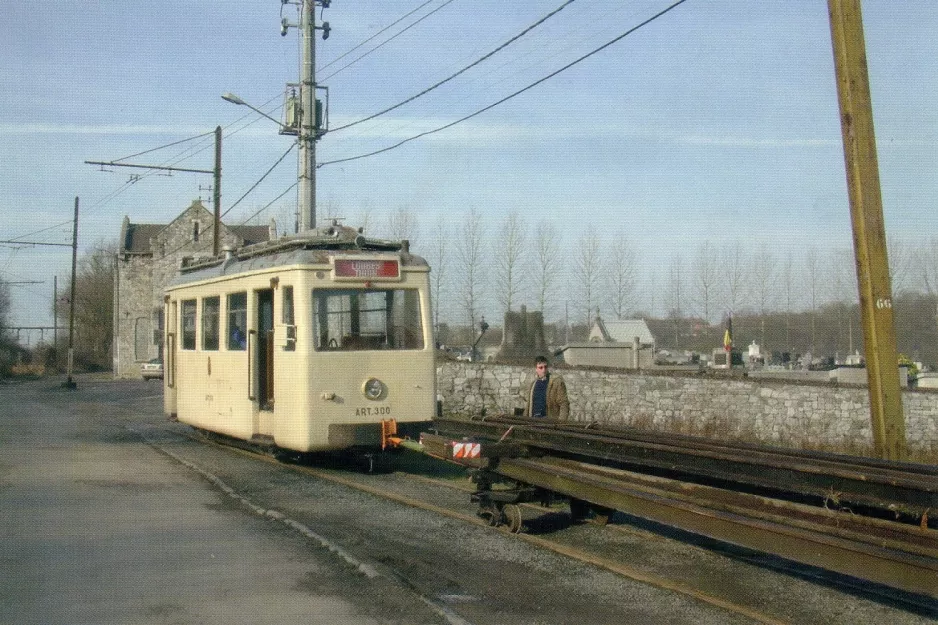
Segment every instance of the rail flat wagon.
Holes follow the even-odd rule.
[[[365,238],[358,230],[336,225],[242,249],[186,267],[171,282],[164,292],[164,407],[167,415],[192,426],[244,440],[270,442],[280,448],[304,452],[383,447],[396,436],[417,435],[434,418],[436,401],[434,347],[432,332],[428,263],[410,252],[408,243]]]

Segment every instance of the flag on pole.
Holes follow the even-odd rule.
[[[730,352],[732,349],[732,319],[730,315],[727,320],[723,343],[725,352]]]

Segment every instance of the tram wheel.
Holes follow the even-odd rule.
[[[506,504],[502,511],[505,523],[511,533],[518,533],[521,531],[523,522],[522,519],[520,506],[513,504]]]

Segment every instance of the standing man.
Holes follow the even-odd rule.
[[[527,398],[524,416],[536,418],[548,418],[558,420],[567,420],[569,416],[569,402],[565,382],[561,376],[550,374],[546,357],[540,355],[536,360],[536,377],[528,390]]]

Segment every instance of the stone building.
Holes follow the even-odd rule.
[[[169,224],[132,224],[126,215],[122,224],[116,262],[114,291],[113,348],[113,369],[115,377],[139,377],[141,363],[161,355],[163,320],[162,292],[164,287],[185,262],[212,256],[214,216],[199,200],[195,201]],[[235,248],[276,238],[276,227],[272,221],[270,226],[221,226],[220,245]]]
[[[534,358],[541,355],[547,356],[547,347],[544,336],[543,315],[541,311],[527,311],[526,306],[522,305],[520,312],[506,311],[504,316],[503,335],[497,356],[499,361],[526,361],[533,362]]]

